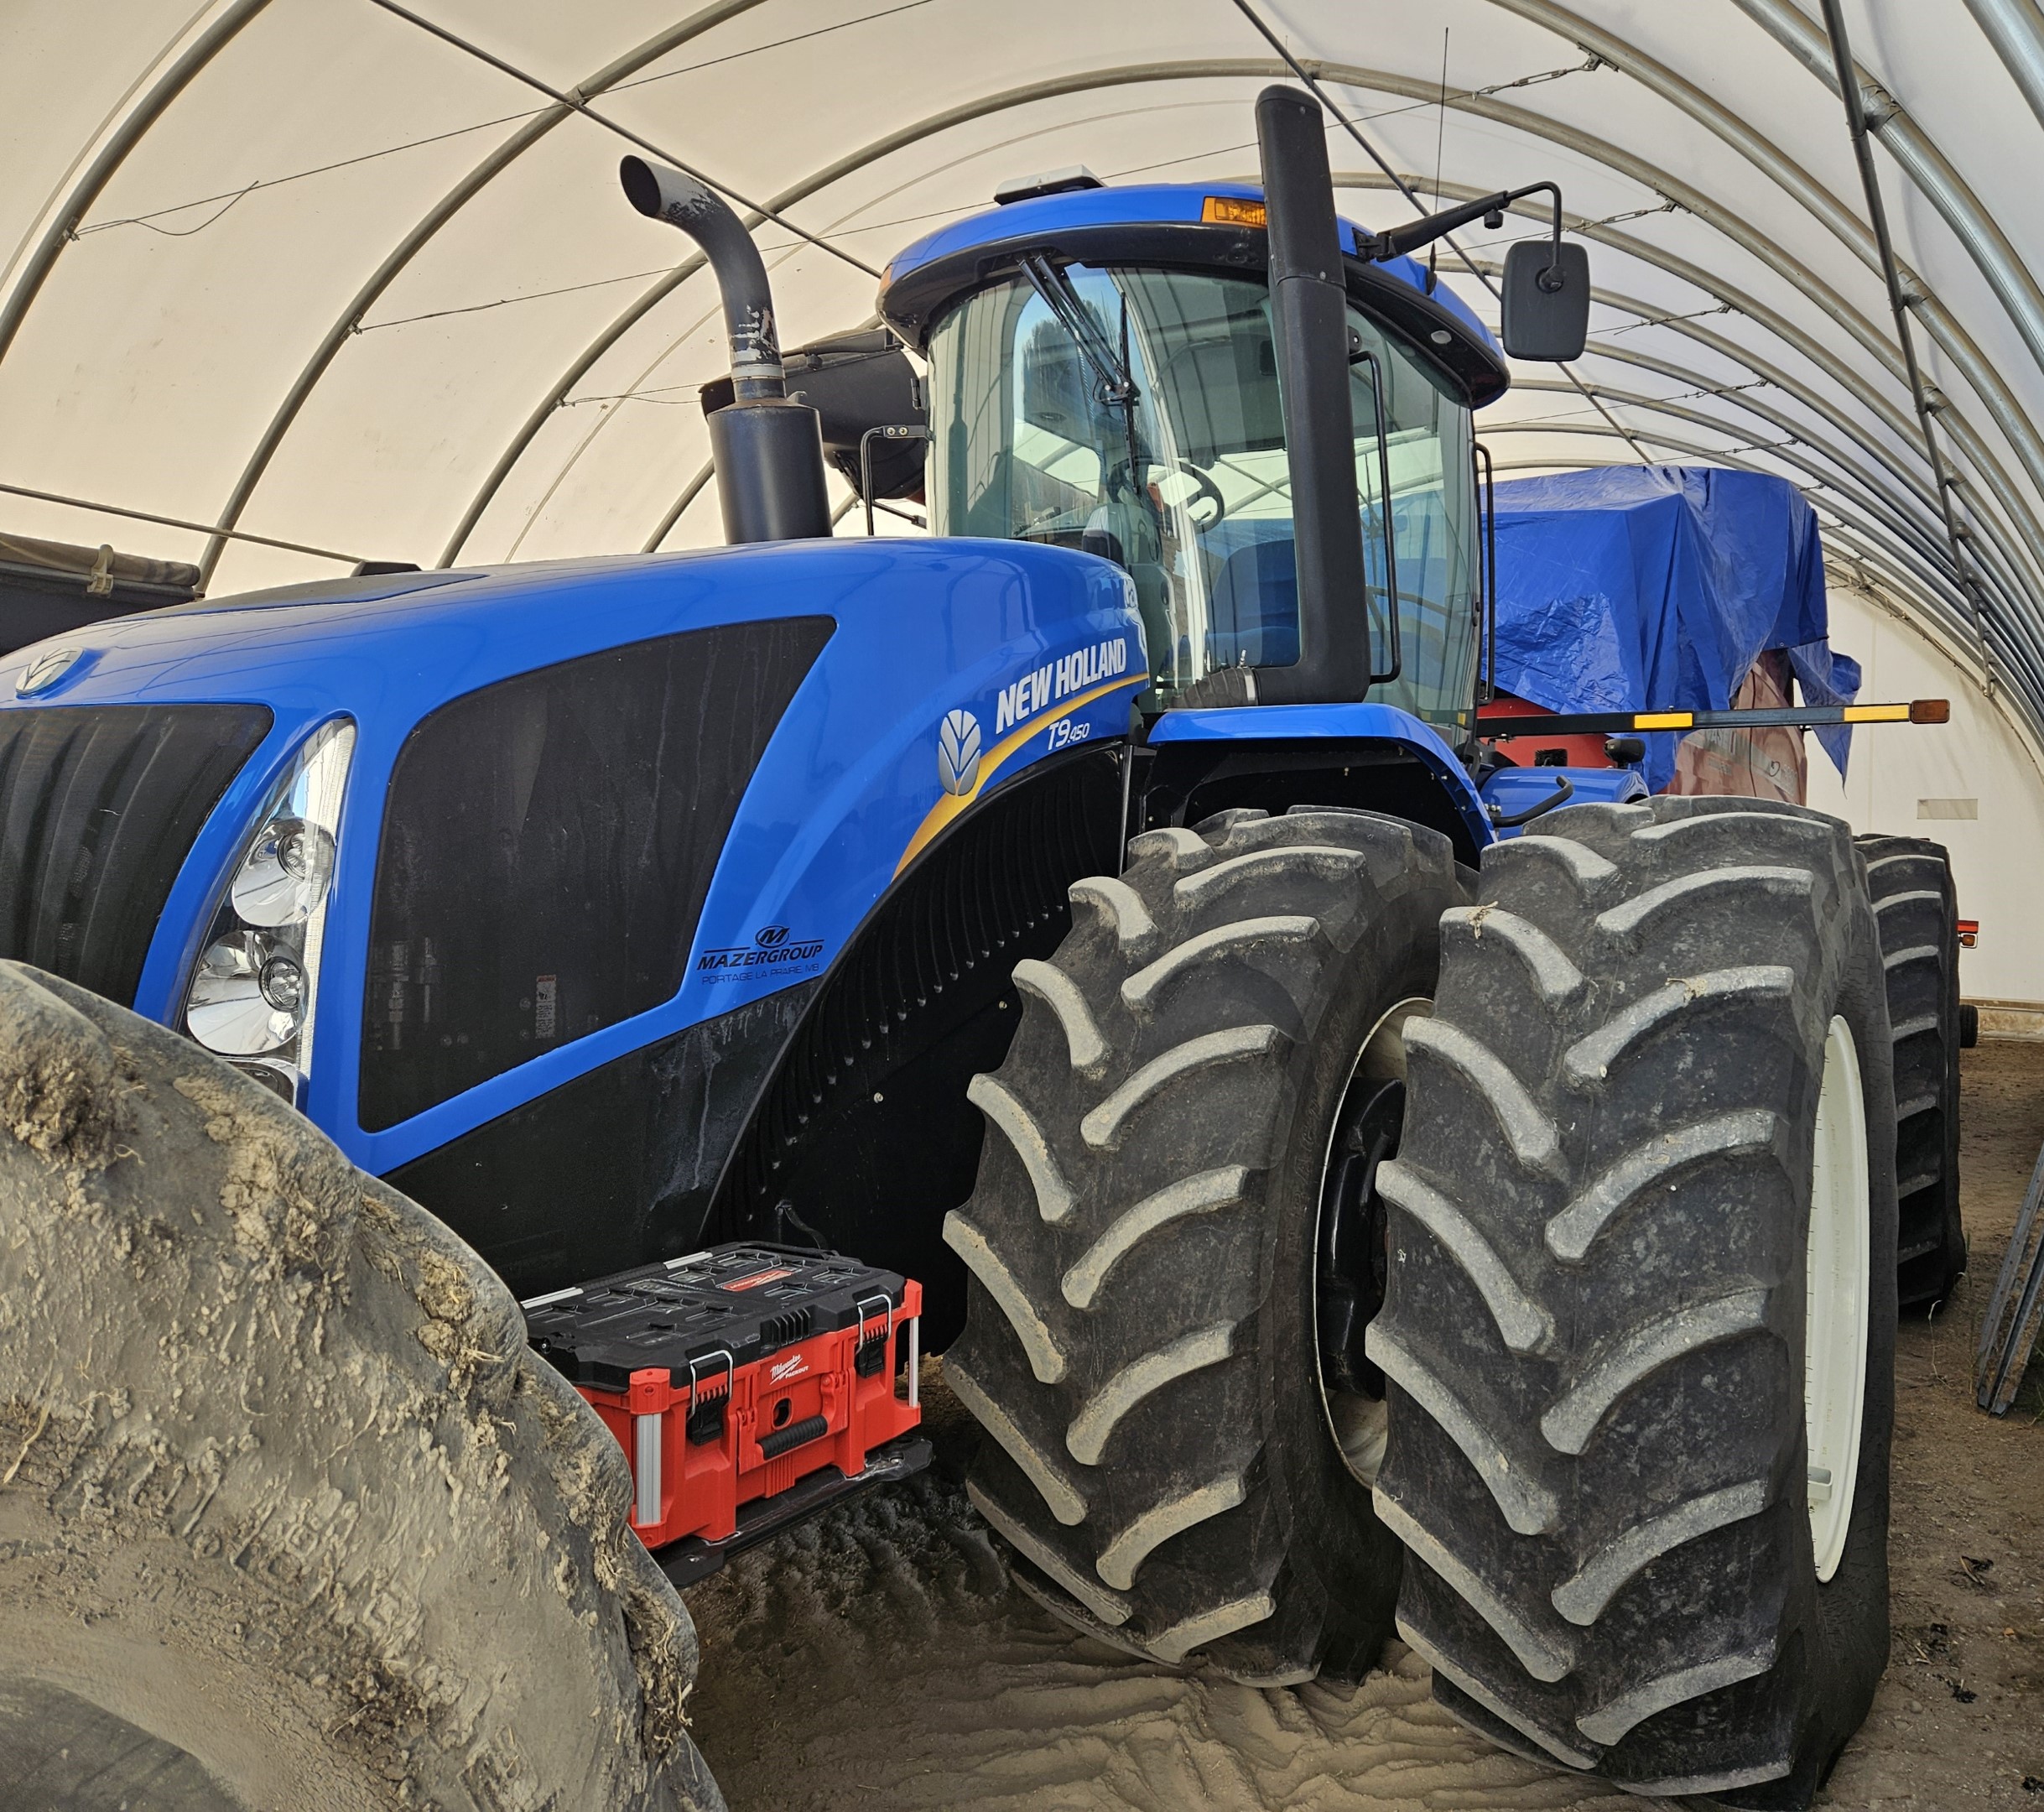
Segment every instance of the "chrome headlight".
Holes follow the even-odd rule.
[[[186,1026],[202,1045],[223,1054],[257,1055],[279,1051],[302,1031],[305,995],[303,971],[295,957],[257,931],[234,932],[210,944],[202,954],[187,997]]]
[[[332,835],[324,827],[300,818],[275,817],[266,823],[231,886],[229,903],[241,919],[251,925],[273,927],[303,924],[324,898],[335,850]]]
[[[253,836],[248,840],[186,989],[185,1027],[198,1043],[225,1057],[263,1060],[239,1065],[292,1101],[311,1060],[319,967],[341,805],[356,735],[353,723],[336,719],[309,737],[271,794]]]

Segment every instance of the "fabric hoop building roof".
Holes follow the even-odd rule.
[[[877,272],[901,247],[978,209],[1014,174],[1083,162],[1111,183],[1254,177],[1253,95],[1296,63],[1354,130],[1329,123],[1343,211],[1375,226],[1412,217],[1401,184],[1430,206],[1552,177],[1563,186],[1569,231],[1591,243],[1597,300],[1589,351],[1569,372],[1531,367],[1480,424],[1503,473],[1633,461],[1711,464],[1781,475],[1802,489],[1822,522],[1831,580],[1900,613],[2019,719],[2034,748],[2044,722],[2044,199],[2031,178],[2044,114],[2044,17],[2033,0],[1843,0],[1899,294],[1922,367],[1913,385],[1891,310],[1890,272],[1839,93],[1834,45],[1814,0],[1199,0],[1168,8],[1047,0],[1022,12],[983,0],[601,0],[570,8],[452,0],[117,0],[91,9],[26,0],[11,10],[0,74],[0,485],[7,531],[195,563],[212,592],[313,578],[363,557],[444,565],[689,545],[717,539],[698,386],[725,368],[714,289],[698,258],[618,196],[616,158],[635,144],[694,166],[754,214],[789,343],[869,323]],[[1469,230],[1440,255],[1442,279],[1495,328],[1494,275],[1510,240],[1541,231],[1537,196],[1495,232]],[[201,526],[173,529],[23,495],[101,502]]]

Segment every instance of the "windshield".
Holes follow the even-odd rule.
[[[930,526],[935,534],[1041,541],[1091,551],[1122,565],[1135,581],[1160,704],[1216,667],[1292,664],[1300,653],[1290,495],[1267,289],[1259,281],[1204,273],[1073,265],[1062,273],[1074,303],[1091,319],[1062,320],[1037,287],[1022,279],[975,294],[944,318],[931,340]],[[1349,321],[1361,350],[1349,371],[1369,597],[1355,613],[1359,637],[1369,609],[1377,665],[1387,661],[1386,509],[1374,385],[1385,383],[1390,524],[1394,528],[1403,670],[1370,695],[1444,726],[1470,724],[1475,654],[1475,521],[1468,409],[1409,351],[1351,305]]]

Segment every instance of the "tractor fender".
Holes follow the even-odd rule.
[[[1435,729],[1402,708],[1381,703],[1357,702],[1183,710],[1168,712],[1152,726],[1147,740],[1163,768],[1183,766],[1178,757],[1196,757],[1211,745],[1282,747],[1305,767],[1341,767],[1344,753],[1365,752],[1424,776],[1431,784],[1420,810],[1455,842],[1459,859],[1469,865],[1494,836],[1484,804],[1461,762]],[[1395,815],[1415,816],[1410,793],[1383,798],[1378,807]],[[1219,809],[1230,801],[1208,800],[1208,810]]]
[[[1646,784],[1637,770],[1631,767],[1515,766],[1495,769],[1485,778],[1480,789],[1481,800],[1507,819],[1523,814],[1561,794],[1558,804],[1628,804],[1648,798]],[[1521,835],[1523,826],[1505,825],[1493,832],[1500,840]]]

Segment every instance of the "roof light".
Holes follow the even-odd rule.
[[[993,196],[996,205],[1004,206],[1021,200],[1053,195],[1105,187],[1101,180],[1084,165],[1074,165],[1046,173],[1012,180],[997,187]]]
[[[1222,195],[1208,195],[1204,199],[1201,215],[1203,223],[1230,225],[1262,229],[1267,225],[1266,204],[1261,200]]]

